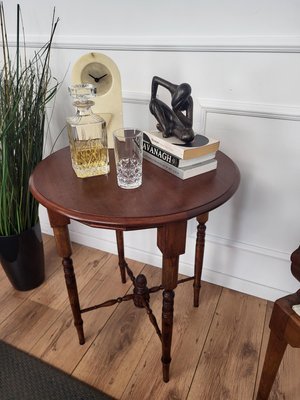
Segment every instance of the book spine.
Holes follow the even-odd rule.
[[[144,141],[143,144],[143,148],[144,152],[148,153],[154,157],[155,157],[175,167],[179,167],[180,158],[176,157],[168,152],[148,142]]]

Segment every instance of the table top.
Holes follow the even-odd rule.
[[[180,179],[165,171],[146,160],[143,161],[143,185],[136,189],[120,189],[117,184],[115,164],[113,150],[110,150],[110,173],[106,175],[84,178],[77,178],[72,168],[69,147],[66,147],[52,154],[39,163],[31,176],[29,185],[32,193],[37,200],[48,209],[78,221],[91,225],[105,228],[126,230],[148,228],[161,226],[167,223],[187,220],[212,210],[226,202],[235,192],[239,184],[240,178],[239,170],[232,160],[222,152],[218,151],[216,157],[218,161],[217,169],[185,180]]]

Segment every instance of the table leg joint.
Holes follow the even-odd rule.
[[[150,300],[150,294],[157,292],[165,289],[162,285],[151,287],[153,288],[147,288],[147,282],[146,278],[142,273],[133,279],[134,285],[137,281],[140,285],[142,283],[141,287],[138,288],[134,287],[134,293],[108,300],[102,303],[92,306],[84,308],[80,310],[81,314],[96,310],[100,308],[112,306],[127,301],[133,300],[135,305],[139,308],[145,308],[149,317],[150,321],[154,327],[157,334],[161,341],[161,332],[158,326],[157,321],[149,304]],[[194,277],[189,277],[178,280],[177,285],[190,281],[194,279]],[[128,270],[132,273],[132,272],[127,265]]]

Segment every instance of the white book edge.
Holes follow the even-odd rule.
[[[174,175],[184,180],[216,169],[217,167],[217,161],[218,160],[214,159],[188,167],[181,168],[175,167],[155,157],[148,153],[144,152],[144,158],[149,161],[161,168]]]
[[[213,152],[205,155],[194,158],[183,160],[185,159],[180,159],[179,164],[179,168],[182,168],[195,165],[201,162],[205,162],[210,160],[215,159],[216,153],[217,152]]]

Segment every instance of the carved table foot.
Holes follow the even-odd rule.
[[[163,294],[162,321],[162,357],[161,359],[163,367],[163,378],[164,382],[169,382],[169,371],[171,360],[171,347],[173,324],[174,298],[175,295],[173,290],[168,291],[164,289]]]

